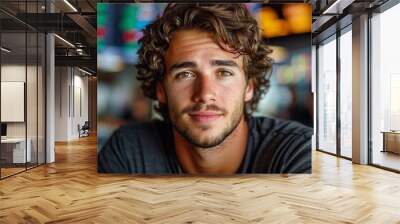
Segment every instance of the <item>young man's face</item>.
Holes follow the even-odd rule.
[[[212,34],[196,30],[183,30],[175,33],[173,36],[165,56],[166,75],[162,83],[158,86],[157,91],[158,100],[162,103],[167,104],[171,121],[176,131],[183,137],[192,144],[198,147],[206,148],[213,147],[220,144],[236,128],[243,117],[243,110],[246,102],[252,98],[253,94],[253,90],[251,82],[247,82],[243,68],[243,56],[238,57],[234,54],[223,50],[213,41]]]

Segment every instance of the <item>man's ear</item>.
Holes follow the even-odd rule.
[[[246,102],[250,101],[253,97],[254,91],[254,87],[253,80],[251,79],[249,79],[247,83],[247,86],[245,92],[245,102]]]
[[[165,92],[164,87],[163,87],[161,82],[158,82],[156,88],[156,92],[157,98],[159,102],[165,104],[166,102],[166,96]]]

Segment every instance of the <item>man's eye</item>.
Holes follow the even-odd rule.
[[[222,77],[224,77],[233,76],[233,72],[228,71],[224,70],[222,70],[218,72],[218,75]]]
[[[182,72],[178,73],[175,77],[178,79],[189,79],[195,77],[195,76],[196,75],[191,72]]]

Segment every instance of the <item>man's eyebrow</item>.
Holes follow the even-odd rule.
[[[177,63],[172,65],[169,70],[172,71],[177,69],[186,68],[193,68],[197,66],[196,63],[195,63],[191,61],[184,61],[186,62]]]
[[[174,64],[170,67],[169,71],[171,72],[171,71],[183,68],[193,68],[197,67],[197,64],[195,62],[191,61],[185,61],[183,62]],[[230,66],[240,68],[240,67],[235,61],[231,60],[222,60],[216,59],[218,60],[211,60],[210,63],[213,66]]]
[[[238,64],[235,61],[231,60],[213,60],[209,63],[212,65],[221,66],[231,66],[240,68]]]

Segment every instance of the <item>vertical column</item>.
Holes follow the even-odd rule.
[[[353,19],[352,30],[353,28],[352,43],[353,47],[352,60],[353,64],[352,71],[353,75],[352,84],[352,93],[353,97],[352,106],[353,110],[352,111],[352,159],[354,163],[361,164],[368,164],[368,15],[361,15],[360,17]]]
[[[54,143],[55,129],[55,49],[54,34],[48,33],[46,36],[46,163],[50,163],[55,162],[55,147]],[[46,1],[46,6],[47,12],[54,12],[54,7],[51,1]]]

